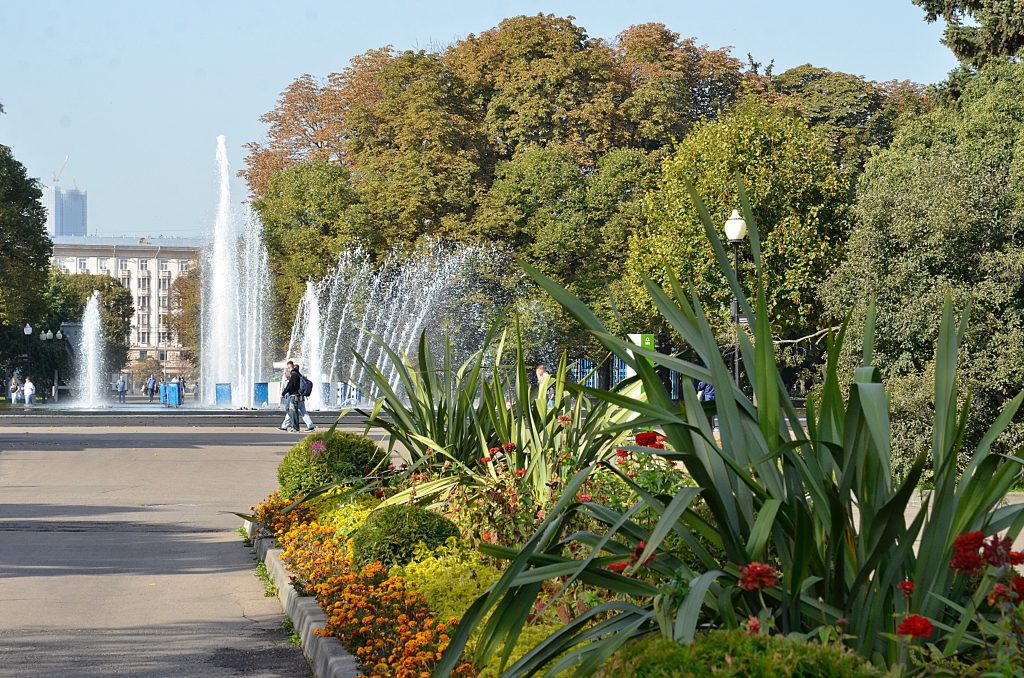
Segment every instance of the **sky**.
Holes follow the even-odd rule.
[[[398,49],[436,49],[497,25],[505,17],[543,12],[572,17],[592,36],[610,39],[632,24],[656,21],[713,47],[731,46],[737,58],[775,64],[776,73],[806,63],[880,80],[907,79],[926,84],[940,82],[957,63],[940,41],[943,24],[925,24],[922,11],[909,0],[862,0],[857,4],[826,0],[733,0],[729,2],[640,0],[597,2],[496,2],[484,0],[449,2],[301,2],[276,0],[75,1],[35,0],[0,7],[0,144],[9,145],[31,175],[49,185],[53,172],[70,156],[60,184],[88,191],[89,233],[101,235],[202,236],[211,232],[216,204],[215,136],[226,134],[233,172],[243,166],[245,142],[264,140],[267,128],[257,119],[271,108],[286,85],[305,72],[319,77],[342,70],[354,55],[388,44]],[[233,180],[233,201],[239,206],[246,197],[243,180]]]

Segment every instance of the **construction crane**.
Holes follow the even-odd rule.
[[[59,168],[54,172],[52,180],[54,184],[59,183],[59,179],[69,161],[70,156],[66,154],[65,158]]]

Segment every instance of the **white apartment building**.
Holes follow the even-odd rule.
[[[119,280],[133,295],[135,311],[132,321],[129,361],[151,357],[161,360],[169,374],[186,374],[190,367],[180,356],[180,347],[165,321],[171,310],[170,287],[175,278],[198,264],[201,249],[206,243],[202,239],[77,236],[54,235],[51,262],[68,274],[104,274]]]

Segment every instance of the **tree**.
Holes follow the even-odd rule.
[[[683,139],[697,121],[716,116],[734,101],[742,80],[742,64],[724,48],[713,50],[697,44],[694,38],[681,39],[679,34],[667,29],[663,23],[650,23],[632,26],[618,35],[614,58],[627,79],[629,92],[619,108],[631,145],[649,151],[667,148],[675,141]]]
[[[117,280],[106,275],[84,274],[69,275],[61,273],[53,284],[58,288],[63,288],[60,294],[67,295],[67,300],[61,303],[76,309],[71,318],[80,319],[87,303],[93,292],[98,290],[101,321],[105,343],[104,366],[110,372],[118,371],[126,364],[130,342],[131,320],[134,314],[134,303],[131,292]]]
[[[1024,11],[1019,0],[914,0],[914,4],[924,9],[928,23],[937,21],[941,17],[947,24],[942,43],[950,48],[959,60],[971,66],[979,67],[990,61],[1018,57],[1024,47]]]
[[[495,28],[476,35],[471,34],[448,49],[444,58],[466,85],[470,102],[483,112],[483,130],[501,159],[511,159],[518,150],[531,146],[563,145],[572,149],[582,162],[593,162],[598,154],[616,146],[616,110],[625,95],[626,85],[615,65],[611,48],[601,40],[592,38],[569,18],[541,14],[505,19]]]
[[[388,246],[374,230],[352,186],[350,173],[343,167],[325,162],[312,162],[295,166],[274,174],[264,195],[254,200],[253,205],[262,220],[272,279],[273,326],[277,343],[286,343],[298,302],[304,292],[305,281],[321,279],[334,267],[340,250],[346,246],[363,245],[376,254]]]
[[[35,180],[29,178],[24,166],[14,158],[10,147],[0,145],[0,323],[19,327],[44,311],[39,302],[47,280],[48,260],[52,250],[52,243],[45,230],[46,212],[40,200],[42,193]]]
[[[167,319],[167,327],[182,348],[181,357],[190,363],[194,368],[198,368],[200,344],[201,314],[201,278],[198,268],[193,267],[179,276],[171,283],[170,292],[171,309]]]
[[[934,321],[948,292],[959,309],[973,308],[961,355],[961,376],[965,390],[971,390],[978,415],[968,425],[966,443],[976,442],[1008,401],[1024,387],[1019,365],[1024,361],[1024,254],[1019,247],[1024,237],[1024,105],[1019,94],[1024,87],[1024,65],[988,65],[969,81],[956,102],[948,102],[899,129],[890,149],[869,161],[860,186],[856,207],[857,223],[848,244],[848,258],[822,290],[827,309],[835,321],[849,306],[856,308],[849,331],[855,336],[861,332],[868,298],[877,304],[876,363],[888,381],[893,403],[894,467],[904,472],[914,454],[930,444],[930,396],[936,335]],[[1010,449],[1024,440],[1024,424],[1017,422],[997,444],[998,449]]]
[[[756,97],[745,97],[727,116],[698,125],[663,164],[660,188],[649,195],[645,206],[650,223],[631,238],[625,268],[622,302],[636,331],[649,331],[649,319],[657,316],[641,279],[646,275],[668,287],[664,269],[671,268],[681,280],[687,281],[714,316],[710,320],[723,331],[729,327],[731,291],[716,261],[687,189],[688,182],[705,201],[715,223],[722,224],[738,204],[736,177],[741,176],[753,207],[759,228],[770,318],[781,335],[788,336],[819,328],[820,309],[816,288],[841,259],[847,231],[847,184],[831,156],[829,140],[801,119]],[[748,263],[741,263],[740,274],[746,288],[753,271]],[[741,261],[749,262],[749,240],[740,245]]]

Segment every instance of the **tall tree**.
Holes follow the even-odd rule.
[[[708,308],[711,321],[724,329],[728,326],[732,293],[717,264],[688,192],[687,183],[692,184],[720,225],[738,205],[736,175],[741,175],[753,207],[760,235],[769,311],[773,325],[784,335],[818,328],[820,309],[816,288],[841,259],[847,231],[847,184],[831,156],[829,140],[801,119],[756,97],[745,97],[724,117],[698,125],[664,164],[659,189],[649,195],[646,205],[650,224],[631,239],[622,288],[631,321],[642,331],[649,318],[658,316],[642,283],[644,274],[668,286],[664,271],[667,266],[690,285]],[[749,262],[749,240],[741,245],[741,261]],[[741,279],[750,280],[750,265],[741,263]]]
[[[730,56],[726,48],[713,50],[697,44],[694,38],[681,39],[679,34],[667,29],[664,24],[650,23],[632,26],[618,35],[614,57],[627,78],[629,92],[619,108],[630,144],[649,151],[667,148],[675,141],[682,139],[696,122],[704,118],[713,118],[734,101],[743,77],[741,62]]]
[[[1024,7],[1019,0],[913,0],[915,4],[925,10],[927,22],[935,22],[941,17],[947,24],[942,42],[952,50],[958,59],[971,66],[981,66],[989,61],[1019,57],[1024,46]]]
[[[99,291],[99,305],[105,344],[104,366],[107,371],[118,371],[126,364],[130,342],[131,320],[134,314],[134,301],[130,290],[126,288],[117,280],[107,275],[99,274],[60,274],[53,284],[66,289],[75,312],[71,317],[80,319],[87,303],[94,291]]]
[[[626,85],[614,63],[613,51],[605,42],[590,37],[570,19],[542,14],[505,19],[495,28],[457,42],[445,53],[445,59],[467,85],[471,102],[482,110],[484,132],[502,159],[509,159],[521,148],[556,144],[568,146],[583,162],[591,162],[601,153],[616,145],[616,110],[625,95]]]
[[[181,357],[194,367],[198,367],[201,320],[201,280],[198,267],[194,267],[180,275],[171,283],[170,294],[171,311],[168,315],[167,324],[168,328],[182,348]]]
[[[46,212],[40,200],[42,193],[36,181],[28,177],[25,167],[15,159],[9,147],[0,145],[0,324],[19,325],[35,319],[43,310],[39,300],[47,279],[48,260],[52,250],[52,243],[45,230]]]

